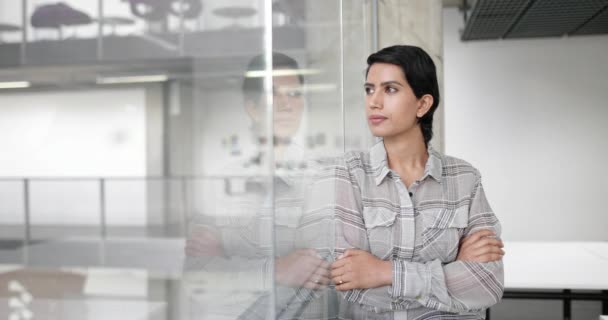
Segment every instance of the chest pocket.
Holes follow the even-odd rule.
[[[468,226],[468,206],[460,206],[462,207],[452,209],[444,208],[438,208],[423,210],[420,215],[422,226],[422,232],[420,238],[421,241],[419,249],[420,258],[425,261],[437,259],[445,263],[454,261],[457,257],[459,244],[460,239],[464,233],[464,229]]]
[[[282,226],[295,229],[299,224],[301,218],[301,214],[302,210],[301,207],[275,207],[275,225]]]
[[[394,230],[393,230],[397,214],[394,210],[382,207],[363,207],[363,214],[366,230],[368,237],[371,253],[381,258],[387,258],[392,250],[393,236]]]

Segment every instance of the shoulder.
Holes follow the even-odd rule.
[[[318,170],[345,170],[350,171],[361,168],[369,166],[369,153],[362,151],[350,151],[340,156],[326,157],[321,157],[314,159],[312,167]]]
[[[371,169],[370,152],[368,151],[350,151],[344,154],[344,161],[349,171],[363,170],[364,171]]]
[[[358,180],[363,176],[372,171],[370,160],[369,152],[363,151],[350,151],[340,156],[319,158],[315,159],[314,164],[312,167],[316,177],[326,178],[332,176],[336,178],[348,180],[352,182]]]
[[[466,189],[475,189],[477,185],[481,182],[481,173],[472,164],[465,160],[447,155],[441,155],[441,162],[442,166],[441,171],[441,179],[448,182],[451,185],[463,187]]]
[[[462,159],[448,155],[444,155],[440,154],[442,161],[442,174],[443,178],[452,179],[467,180],[471,180],[475,182],[482,178],[479,170],[470,163]]]

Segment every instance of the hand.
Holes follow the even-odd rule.
[[[190,257],[211,256],[221,256],[224,254],[220,236],[216,230],[209,226],[205,225],[196,225],[193,229],[189,238],[187,239],[185,249],[185,254]]]
[[[302,287],[310,289],[319,289],[325,287],[329,282],[329,263],[319,257],[314,249],[299,249],[286,256],[280,257],[275,260],[275,272],[276,280],[279,284],[292,287]]]
[[[382,260],[366,251],[355,249],[347,249],[331,266],[331,276],[333,281],[336,285],[336,290],[343,291],[354,289],[361,289],[374,288],[392,284],[392,262]]]
[[[490,230],[482,230],[466,237],[461,241],[458,254],[456,260],[476,262],[487,262],[496,261],[501,260],[505,253],[502,249],[504,246],[501,240],[494,238],[496,234]]]

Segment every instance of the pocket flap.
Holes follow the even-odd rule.
[[[291,228],[296,228],[298,225],[301,217],[302,211],[301,207],[279,207],[275,208],[275,225],[284,226]]]
[[[431,210],[427,212],[423,212],[425,224],[427,227],[432,228],[444,229],[449,228],[466,228],[468,225],[469,216],[468,218],[468,206],[462,206],[458,208],[452,209],[443,208]]]
[[[391,225],[394,223],[397,213],[390,209],[381,207],[364,207],[363,212],[364,220],[366,228],[372,228],[381,226],[386,227]]]

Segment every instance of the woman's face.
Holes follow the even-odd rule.
[[[380,137],[387,138],[402,136],[406,136],[414,130],[420,130],[417,121],[417,116],[423,116],[427,109],[423,107],[422,99],[418,99],[414,94],[405,77],[401,68],[396,65],[385,63],[374,63],[369,69],[365,85],[365,95],[366,112],[369,127],[373,135]]]
[[[273,78],[274,126],[274,130],[275,136],[283,138],[290,138],[296,133],[300,126],[304,106],[304,102],[302,90],[302,86],[297,76],[291,75],[289,76],[278,76]]]
[[[293,75],[277,76],[273,77],[273,108],[274,112],[273,117],[273,129],[275,137],[284,138],[289,138],[293,137],[300,127],[304,106],[304,99],[302,89],[302,85],[298,77]],[[263,107],[266,103],[264,96],[262,94],[259,99],[250,109],[250,114],[254,121],[260,126],[262,135],[266,129],[265,122],[266,118],[265,111]]]

